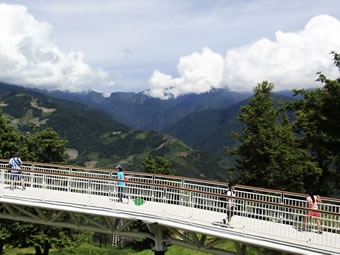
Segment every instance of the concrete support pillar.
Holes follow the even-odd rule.
[[[154,239],[154,246],[152,247],[152,251],[153,249],[155,255],[165,255],[166,250],[167,252],[167,247],[165,242],[163,240],[164,232],[164,228],[159,225],[160,224],[154,223],[156,224],[148,224],[148,228],[149,230],[154,236],[153,241]]]

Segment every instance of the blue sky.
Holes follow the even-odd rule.
[[[165,98],[191,93],[203,93],[215,88],[228,88],[235,91],[251,91],[256,84],[266,80],[274,83],[276,90],[313,87],[321,86],[315,81],[317,71],[322,71],[329,77],[334,78],[339,76],[329,53],[332,49],[340,53],[340,1],[336,0],[247,0],[116,0],[16,0],[0,1],[0,81],[49,90],[59,89],[74,92],[93,90],[107,94],[113,92],[140,92],[148,89],[150,96]]]

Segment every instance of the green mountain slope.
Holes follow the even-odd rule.
[[[174,167],[177,175],[223,180],[230,165],[226,157],[219,157],[212,153],[200,152],[191,148],[179,140],[167,134],[155,131],[143,131],[136,129],[132,129],[115,120],[108,114],[83,104],[47,96],[36,91],[0,83],[0,104],[2,111],[11,124],[24,133],[35,132],[50,126],[58,132],[60,136],[68,140],[68,152],[70,164],[83,165],[94,167],[112,168],[117,163],[123,164],[127,170],[140,171],[140,163],[147,154],[155,155],[170,159],[174,162]]]
[[[208,151],[222,155],[224,154],[224,146],[232,146],[235,142],[231,134],[232,131],[239,131],[241,128],[241,124],[237,119],[241,111],[241,105],[245,105],[247,101],[243,101],[223,110],[206,110],[191,114],[186,117],[165,131],[168,133],[176,137],[195,149],[200,148],[200,150]]]
[[[113,93],[107,99],[95,92],[83,93],[71,93],[58,91],[48,92],[44,92],[57,98],[66,98],[70,100],[80,102],[106,112],[115,119],[131,127],[146,130],[154,130],[161,131],[165,130],[176,123],[189,114],[203,110],[212,109],[223,109],[249,97],[251,93],[238,93],[223,89],[219,89],[207,93],[186,95],[166,100],[150,97],[142,93],[125,93],[121,92]]]
[[[181,140],[193,148],[199,150],[212,152],[222,156],[225,154],[224,148],[225,146],[232,147],[235,145],[235,140],[232,135],[232,132],[241,132],[242,128],[242,124],[237,119],[241,112],[241,107],[247,104],[249,99],[247,99],[221,110],[205,110],[190,114],[169,128],[164,131]],[[274,94],[274,99],[277,104],[279,100],[287,101],[293,99],[291,95]]]

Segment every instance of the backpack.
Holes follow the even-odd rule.
[[[230,196],[231,196],[235,195],[235,191],[229,188],[226,193],[228,196],[228,192],[230,192]]]
[[[21,166],[21,162],[19,161],[14,157],[11,159],[13,159],[15,163],[19,168]],[[9,161],[8,167],[7,165],[8,168],[12,168],[13,166]]]

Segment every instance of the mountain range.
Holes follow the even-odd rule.
[[[124,164],[125,168],[132,171],[139,171],[141,161],[149,154],[166,158],[172,160],[176,175],[223,180],[228,179],[229,171],[233,164],[224,153],[224,146],[231,146],[235,143],[230,132],[240,130],[241,124],[236,120],[241,111],[241,106],[247,103],[251,93],[237,93],[226,90],[216,90],[203,94],[193,94],[167,100],[152,98],[142,93],[126,93],[122,92],[112,93],[109,98],[92,91],[85,93],[73,93],[58,91],[48,91],[26,88],[12,84],[0,83],[0,101],[2,111],[11,124],[22,132],[33,132],[46,127],[51,127],[58,132],[60,136],[68,140],[67,151],[70,163],[92,167],[112,168],[117,163]],[[30,130],[33,122],[37,130]],[[285,97],[290,98],[288,93]]]
[[[158,156],[171,160],[177,175],[218,180],[225,179],[226,174],[231,165],[228,158],[218,156],[213,153],[195,150],[175,137],[159,131],[146,131],[130,127],[113,118],[105,112],[82,103],[50,96],[35,89],[29,89],[10,84],[0,83],[0,103],[2,114],[13,127],[25,134],[39,131],[47,127],[51,127],[62,137],[68,141],[66,153],[70,164],[101,168],[114,168],[116,164],[123,164],[126,171],[141,171],[141,163],[147,155]]]
[[[149,130],[160,131],[171,135],[179,139],[191,147],[195,149],[219,154],[220,156],[224,155],[224,146],[231,147],[236,143],[232,136],[232,131],[240,131],[242,127],[240,123],[237,119],[241,112],[241,106],[247,104],[249,99],[254,94],[247,92],[240,93],[231,91],[227,89],[216,89],[207,93],[186,95],[166,100],[150,97],[142,93],[113,93],[108,97],[104,97],[99,93],[94,92],[84,93],[71,93],[59,91],[45,92],[46,94],[57,98],[70,100],[80,102],[98,109],[107,113],[115,119],[133,128],[144,130]],[[273,93],[274,97],[285,101],[293,99],[291,91],[282,91],[278,93]]]
[[[42,91],[47,95],[57,98],[80,102],[105,112],[126,125],[136,129],[147,130],[164,131],[188,115],[199,111],[224,109],[251,96],[251,93],[240,93],[234,92],[224,89],[216,89],[207,93],[199,94],[191,94],[165,100],[148,96],[143,93],[126,93],[122,92],[112,93],[108,98],[99,93],[91,91],[86,93],[71,93],[60,91]]]

